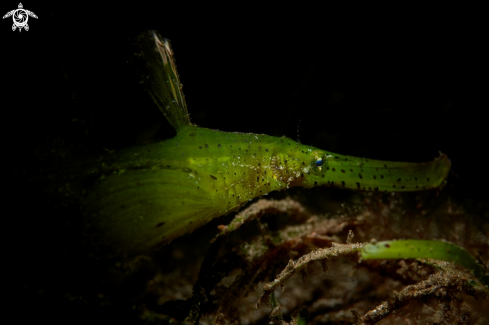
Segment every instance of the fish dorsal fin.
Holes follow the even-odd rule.
[[[189,116],[181,85],[175,63],[173,52],[171,48],[169,40],[161,37],[157,31],[151,30],[140,34],[136,39],[141,52],[137,54],[145,61],[145,68],[143,74],[143,82],[152,98],[160,110],[177,132],[184,126],[192,125]]]

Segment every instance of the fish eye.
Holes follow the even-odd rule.
[[[318,167],[323,165],[323,160],[322,159],[318,159],[315,163]]]

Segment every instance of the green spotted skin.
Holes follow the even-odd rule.
[[[202,128],[191,124],[169,42],[153,30],[139,35],[141,52],[136,55],[144,61],[142,77],[149,93],[158,107],[178,133],[174,138],[158,143],[130,148],[100,157],[96,160],[79,166],[77,173],[90,180],[82,191],[81,205],[83,210],[85,230],[90,244],[103,254],[113,255],[117,254],[134,255],[150,251],[196,229],[214,218],[237,210],[253,198],[266,195],[270,192],[298,186],[309,188],[316,186],[328,186],[353,190],[386,192],[399,191],[414,191],[437,188],[444,185],[451,163],[445,154],[434,161],[422,164],[398,162],[388,162],[341,155],[298,143],[290,139],[257,134],[232,133]]]
[[[126,149],[99,160],[99,167],[92,173],[97,174],[98,180],[83,200],[83,204],[93,242],[109,251],[118,251],[130,254],[151,250],[199,227],[216,217],[235,211],[252,199],[277,190],[283,190],[296,186],[310,188],[316,186],[330,186],[354,190],[387,191],[412,191],[437,188],[443,184],[451,164],[445,155],[432,162],[423,164],[381,161],[340,155],[297,143],[290,139],[255,134],[229,133],[192,126],[188,126],[180,131],[176,137],[159,143]],[[322,166],[315,166],[320,158],[324,161]]]

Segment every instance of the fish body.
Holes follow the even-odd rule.
[[[136,38],[141,50],[135,57],[142,59],[141,77],[149,93],[160,110],[177,132],[175,137],[161,142],[129,148],[77,163],[57,172],[64,175],[61,179],[64,185],[57,191],[63,195],[79,198],[88,242],[100,254],[108,256],[146,253],[198,228],[214,218],[237,210],[252,199],[272,192],[298,186],[309,188],[317,186],[328,186],[354,190],[387,192],[396,191],[414,191],[437,188],[444,184],[451,164],[446,155],[427,163],[388,162],[342,155],[302,144],[285,137],[276,137],[260,134],[223,132],[199,127],[191,123],[169,41],[163,38],[155,31],[147,31]]]
[[[260,134],[223,132],[194,126],[188,126],[180,129],[176,137],[158,143],[130,148],[100,158],[92,171],[88,170],[86,175],[97,175],[97,180],[82,200],[87,229],[93,244],[107,251],[122,252],[129,255],[151,250],[165,244],[205,224],[214,218],[237,210],[253,198],[266,195],[270,192],[298,186],[309,188],[316,186],[328,186],[355,190],[386,191],[412,191],[436,188],[442,185],[451,165],[446,155],[440,156],[437,160],[423,164],[381,161],[342,155],[298,143],[286,137],[276,137]]]

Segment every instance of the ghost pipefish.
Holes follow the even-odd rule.
[[[169,41],[163,38],[155,31],[147,31],[138,36],[137,41],[141,51],[137,55],[144,61],[147,75],[143,78],[147,89],[155,103],[177,132],[175,137],[161,142],[130,148],[99,158],[96,164],[85,170],[85,175],[96,179],[81,200],[86,230],[92,244],[106,252],[132,255],[148,251],[165,244],[205,224],[214,218],[235,211],[252,199],[270,192],[300,186],[307,188],[318,186],[329,186],[362,191],[416,191],[438,188],[444,184],[450,168],[450,161],[444,153],[432,162],[422,163],[392,162],[346,156],[298,143],[288,138],[257,134],[224,132],[199,127],[191,124]]]

